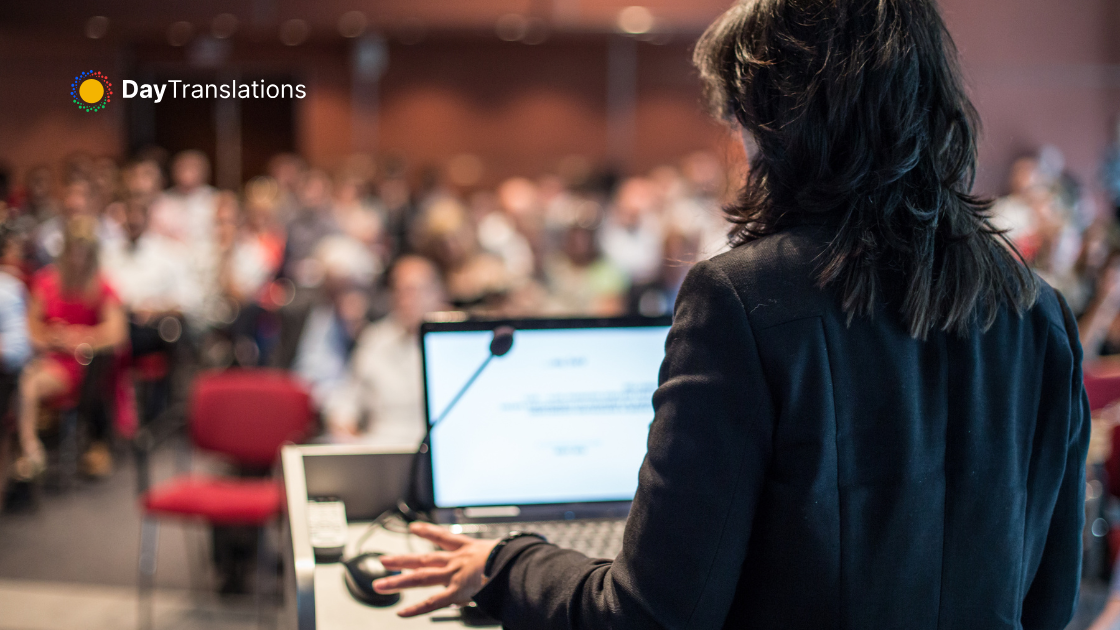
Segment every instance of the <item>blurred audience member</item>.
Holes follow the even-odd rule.
[[[14,229],[11,223],[0,224],[0,376],[0,381],[6,381],[7,375],[17,375],[31,355],[31,346],[27,326],[27,299],[24,275],[22,267],[25,253],[25,237]],[[0,413],[7,409],[11,392],[0,386]]]
[[[1056,228],[1050,180],[1037,157],[1029,156],[1018,159],[1013,163],[1009,182],[1010,194],[997,200],[991,211],[991,225],[1006,232],[1006,236],[1028,262],[1034,261],[1040,254],[1045,242],[1052,237]]]
[[[627,273],[633,284],[638,285],[649,283],[655,280],[661,268],[664,234],[662,223],[655,206],[656,198],[652,183],[644,178],[631,178],[622,183],[599,235],[601,248],[607,259]]]
[[[309,259],[321,273],[319,285],[307,293],[313,297],[309,304],[298,308],[298,317],[291,319],[299,333],[290,369],[309,387],[314,400],[319,407],[346,381],[348,361],[357,335],[366,324],[369,307],[369,288],[377,278],[380,270],[375,260],[362,245],[345,236],[337,235],[322,239]]]
[[[1113,215],[1116,220],[1120,220],[1120,115],[1116,119],[1115,135],[1106,155],[1102,170],[1102,180],[1114,211]]]
[[[16,473],[24,479],[36,478],[44,470],[46,462],[45,452],[37,434],[37,424],[41,408],[50,401],[62,397],[72,398],[76,395],[94,355],[117,347],[127,340],[126,319],[118,297],[99,273],[96,221],[89,216],[75,216],[66,223],[63,249],[55,264],[39,272],[33,281],[28,312],[28,326],[32,344],[43,355],[25,366],[20,379],[20,404],[19,427],[23,456],[16,464]],[[89,475],[102,476],[110,473],[112,462],[106,441],[109,429],[106,420],[95,415],[91,419],[91,446],[82,459],[83,468]]]
[[[598,246],[595,229],[598,219],[597,206],[587,201],[583,215],[576,218],[564,233],[561,250],[549,257],[545,267],[546,280],[558,310],[569,315],[615,316],[624,314],[626,310],[626,295],[629,288],[629,280],[623,271],[601,255]]]
[[[279,225],[283,227],[297,215],[300,208],[299,191],[307,167],[303,159],[297,155],[290,153],[281,153],[272,157],[268,164],[268,175],[277,186],[277,194],[275,210],[275,218]]]
[[[181,319],[185,313],[196,311],[195,305],[202,300],[197,286],[188,276],[187,255],[182,245],[148,229],[149,209],[139,197],[126,202],[125,243],[101,247],[101,268],[105,279],[119,297],[129,316],[129,336],[133,357],[167,350],[170,337],[178,338],[178,334],[169,335],[166,329],[161,337],[160,326],[165,318]],[[169,323],[173,330],[178,330],[179,323]]]
[[[676,299],[685,277],[698,257],[698,235],[687,235],[679,231],[673,230],[666,235],[663,258],[659,275],[653,282],[637,286],[633,296],[635,302],[633,310],[644,316],[653,317],[672,314]]]
[[[151,229],[157,234],[180,242],[191,248],[205,248],[212,238],[216,190],[209,185],[210,167],[208,158],[201,151],[183,151],[174,157],[171,168],[172,187],[163,193],[151,210]]]
[[[13,398],[23,367],[32,355],[27,323],[27,298],[21,270],[24,254],[24,240],[10,222],[0,226],[0,500],[5,496],[11,447]]]
[[[391,163],[386,167],[387,173],[378,186],[377,193],[384,212],[385,229],[390,250],[390,259],[408,251],[410,247],[409,238],[413,231],[416,214],[408,184],[401,173],[397,172],[398,165]]]
[[[278,263],[271,239],[273,235],[264,230],[260,230],[260,222],[245,222],[236,194],[223,192],[218,195],[216,215],[216,241],[218,286],[222,294],[240,305],[253,301],[277,270]],[[257,212],[262,212],[258,205]]]
[[[305,173],[299,187],[299,208],[297,214],[287,223],[286,247],[282,272],[286,277],[291,278],[300,288],[312,288],[321,284],[323,271],[313,255],[318,245],[325,237],[341,233],[339,227],[333,216],[330,179],[323,171],[312,170]]]
[[[277,305],[269,290],[282,262],[285,238],[273,219],[278,197],[276,184],[271,178],[259,177],[246,184],[244,212],[239,212],[236,197],[225,192],[219,202],[217,218],[218,246],[217,279],[220,292],[231,315],[228,330],[234,357],[240,366],[256,366],[268,361],[279,334],[278,324],[270,310]]]
[[[462,204],[451,198],[442,198],[424,210],[417,224],[414,237],[417,251],[437,263],[445,280],[449,298],[454,305],[462,307],[472,307],[494,303],[505,298],[514,287],[506,266],[499,258],[481,250],[475,231]]]
[[[723,166],[713,153],[701,151],[689,155],[682,161],[682,170],[678,176],[661,183],[665,196],[667,223],[684,237],[697,243],[696,252],[697,260],[707,259],[729,249],[728,231],[729,225],[722,212],[720,197],[726,186]],[[670,174],[678,175],[674,169]]]
[[[392,267],[389,280],[392,304],[391,312],[362,331],[352,358],[348,383],[326,402],[327,431],[336,439],[346,441],[355,439],[380,445],[416,448],[424,434],[424,415],[421,376],[421,362],[418,334],[424,314],[445,308],[444,292],[435,264],[418,256],[403,256]]]
[[[369,199],[366,193],[366,182],[362,177],[345,171],[338,179],[334,189],[333,211],[335,220],[342,232],[367,246],[376,255],[384,261],[383,222],[379,210]]]
[[[267,177],[256,177],[245,185],[245,197],[244,236],[257,242],[257,246],[265,252],[271,269],[278,270],[282,262],[285,245],[284,229],[277,216],[280,198],[279,187],[275,180]]]
[[[138,202],[148,208],[156,202],[163,190],[163,175],[158,163],[150,159],[141,159],[130,163],[124,170],[124,187],[126,199]]]
[[[68,182],[64,189],[59,213],[39,225],[35,238],[35,263],[37,267],[48,265],[60,255],[64,246],[66,225],[73,218],[79,216],[94,216],[96,213],[91,185],[88,180],[78,178]]]
[[[54,175],[49,167],[40,165],[30,169],[26,175],[24,184],[25,194],[19,214],[30,218],[35,224],[42,223],[59,214],[59,204],[54,195]]]
[[[104,156],[91,160],[90,179],[94,200],[94,207],[100,210],[122,197],[122,185],[120,169],[112,158]]]
[[[503,182],[497,190],[498,207],[480,217],[477,231],[479,243],[484,250],[502,260],[511,281],[527,280],[535,271],[534,251],[526,234],[534,234],[533,224],[538,211],[536,186],[526,178],[513,178]]]

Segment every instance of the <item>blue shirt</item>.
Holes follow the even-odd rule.
[[[18,372],[31,356],[31,347],[27,324],[27,305],[26,290],[22,282],[5,272],[0,271],[0,363],[7,372]]]

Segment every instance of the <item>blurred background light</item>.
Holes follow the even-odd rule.
[[[619,12],[617,22],[619,30],[625,33],[634,35],[646,33],[652,30],[654,23],[654,19],[652,13],[645,6],[631,6],[624,9]]]
[[[101,39],[107,35],[110,23],[108,18],[104,16],[92,16],[86,21],[85,28],[85,36],[91,39]]]
[[[239,24],[238,18],[234,15],[230,13],[222,13],[214,17],[211,24],[211,35],[217,39],[226,39],[234,35],[238,28]]]
[[[172,46],[179,47],[183,46],[189,42],[193,36],[194,32],[194,27],[189,21],[177,21],[168,28],[167,35],[167,42]]]
[[[308,23],[304,20],[296,18],[288,20],[281,25],[280,32],[280,41],[287,46],[297,46],[305,42],[309,34],[310,29]]]
[[[339,18],[337,27],[340,34],[346,38],[356,38],[363,34],[366,30],[368,23],[366,16],[363,12],[354,10],[345,13]]]

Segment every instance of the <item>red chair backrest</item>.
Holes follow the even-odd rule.
[[[1103,409],[1114,402],[1120,400],[1120,374],[1098,376],[1086,370],[1083,377],[1085,389],[1089,399],[1091,411],[1095,412]]]
[[[277,459],[280,447],[286,442],[300,439],[307,433],[313,418],[311,400],[305,389],[285,372],[276,370],[252,369],[235,369],[227,371],[202,373],[196,380],[191,401],[191,432],[195,445],[203,449],[223,454],[243,465],[263,468],[271,466]]]
[[[1084,385],[1090,404],[1091,411],[1095,413],[1120,400],[1120,374],[1095,374],[1091,366],[1087,364],[1084,368]],[[1104,464],[1109,494],[1120,497],[1120,427],[1113,427],[1110,433],[1110,453]]]

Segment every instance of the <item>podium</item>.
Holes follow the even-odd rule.
[[[282,448],[281,458],[286,504],[282,538],[285,598],[278,626],[287,630],[349,630],[430,628],[434,621],[446,622],[442,626],[461,627],[456,611],[444,610],[409,619],[400,619],[395,611],[428,598],[443,587],[412,589],[403,593],[400,603],[386,608],[371,607],[352,599],[343,581],[343,566],[338,563],[316,563],[310,542],[307,521],[307,506],[310,497],[336,497],[345,502],[349,527],[348,553],[355,553],[353,546],[377,516],[394,507],[407,491],[414,452],[406,449],[397,450],[347,445],[289,446]],[[362,550],[390,553],[415,553],[431,551],[433,546],[421,538],[377,528],[362,546]]]

